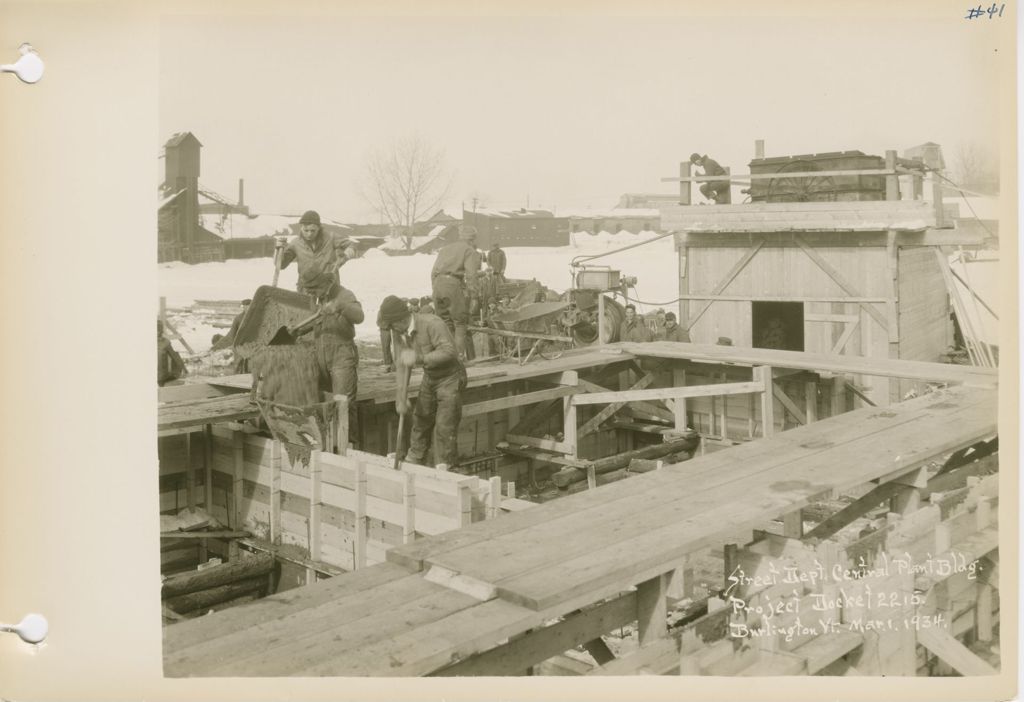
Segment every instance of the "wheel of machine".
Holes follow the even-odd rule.
[[[779,177],[770,179],[768,185],[766,197],[767,202],[811,202],[834,201],[836,196],[836,185],[831,176],[786,178],[785,172],[798,173],[820,171],[821,169],[815,162],[800,160],[786,163],[778,172]]]

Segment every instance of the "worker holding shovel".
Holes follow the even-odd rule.
[[[405,460],[423,465],[432,446],[436,468],[451,469],[458,463],[457,436],[462,410],[462,395],[467,383],[466,371],[456,352],[454,340],[446,324],[436,315],[410,312],[406,302],[396,296],[388,296],[381,304],[381,323],[396,335],[400,350],[396,353],[399,369],[408,379],[408,372],[414,366],[422,366],[424,370],[414,412],[410,446]]]

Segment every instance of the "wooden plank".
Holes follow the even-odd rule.
[[[567,454],[575,454],[575,447],[565,442],[560,442],[532,437],[526,436],[507,434],[505,439],[509,444],[532,447]]]
[[[522,406],[553,399],[563,398],[581,392],[581,388],[562,386],[518,395],[511,397],[506,397],[469,404],[463,407],[462,416],[466,418],[506,409],[515,406]]]
[[[367,494],[366,465],[360,462],[356,466],[355,495],[355,540],[354,563],[356,569],[365,567],[367,563],[366,545],[367,535]]]
[[[760,411],[762,423],[762,435],[767,438],[775,434],[774,404],[774,388],[771,366],[760,366],[753,369],[754,382],[761,386],[760,405]]]
[[[818,267],[828,275],[841,289],[852,297],[861,297],[860,291],[851,283],[836,269],[823,258],[820,253],[808,245],[802,237],[794,234],[794,240],[797,244]],[[888,326],[885,316],[874,307],[865,303],[858,303],[883,329],[888,330]]]
[[[578,448],[578,420],[576,407],[573,403],[573,395],[563,397],[563,430],[564,442],[570,449],[567,453],[572,457],[576,457]],[[564,374],[565,376],[564,382],[578,391],[582,390],[578,386],[579,377],[576,371],[569,371]]]
[[[681,176],[677,178],[667,177],[661,178],[661,182],[679,182],[683,183],[728,180],[732,181],[739,180],[747,181],[754,180],[766,180],[777,179],[781,177],[790,178],[810,178],[844,176],[872,176],[879,175],[895,177],[899,174],[895,168],[887,169],[839,170],[829,170],[785,173],[781,176],[777,173],[752,173]]]
[[[772,390],[775,398],[778,399],[785,409],[801,424],[808,424],[806,416],[786,393],[777,385],[773,385]]]
[[[726,274],[715,286],[711,294],[718,295],[722,293],[735,278],[747,265],[764,245],[764,239],[758,239],[751,248],[747,250],[741,258]],[[709,300],[703,305],[689,321],[685,331],[690,331],[693,327],[710,307],[713,301]]]
[[[403,497],[404,519],[402,524],[403,530],[403,543],[408,544],[415,540],[415,517],[416,513],[415,492],[415,486],[416,476],[408,472],[403,472]]]
[[[923,646],[962,675],[966,676],[979,675],[998,675],[998,671],[980,658],[961,643],[948,632],[937,627],[921,628],[917,631],[917,642]]]
[[[458,663],[431,673],[437,676],[488,676],[517,675],[527,668],[574,647],[633,621],[636,616],[636,593],[628,592],[608,601],[566,617],[557,623],[534,630],[505,644],[467,658]]]
[[[767,365],[779,368],[795,369],[843,374],[857,374],[962,384],[974,387],[993,388],[998,385],[998,374],[994,369],[960,365],[855,356],[842,356],[778,350],[746,348],[679,342],[653,342],[641,343],[620,342],[608,345],[609,349],[619,349],[642,356],[716,364]]]
[[[322,471],[320,465],[322,452],[313,450],[310,457],[310,488],[309,499],[310,503],[309,522],[309,550],[311,559],[317,561],[321,559],[322,507],[323,498],[322,493]]]
[[[842,354],[860,323],[860,317],[856,316],[853,322],[847,324],[844,328],[843,332],[832,347],[830,351],[831,355],[838,355]]]
[[[824,634],[794,649],[792,653],[805,659],[807,675],[814,675],[844,656],[854,651],[863,644],[863,634],[851,631],[841,631],[836,633]]]
[[[609,406],[604,408],[582,426],[578,432],[578,439],[586,436],[596,430],[603,422],[625,406],[626,402],[612,402]],[[652,383],[655,376],[651,373],[646,373],[628,389],[631,391],[642,390]],[[594,392],[592,383],[588,383],[583,386],[590,392]],[[603,391],[607,393],[612,391]]]
[[[874,303],[878,304],[886,302],[887,298],[881,297],[818,296],[769,296],[758,294],[738,295],[685,294],[681,300],[700,300],[746,302],[758,301],[767,302],[833,303]],[[822,320],[808,320],[812,321],[824,321]]]
[[[636,593],[638,625],[638,640],[641,647],[665,637],[667,633],[667,602],[666,595],[668,583],[668,574],[663,574],[638,584]]]
[[[584,405],[617,402],[623,403],[637,401],[718,396],[764,392],[764,384],[753,382],[741,382],[739,383],[719,383],[707,385],[620,391],[622,392],[590,393],[574,396],[570,401],[575,405]]]
[[[231,497],[231,507],[229,511],[229,527],[238,528],[243,522],[243,499],[244,453],[244,438],[241,432],[236,430],[232,433],[233,455],[232,475],[233,479]]]

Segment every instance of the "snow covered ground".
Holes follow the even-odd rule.
[[[159,295],[165,296],[168,308],[192,306],[196,300],[239,300],[251,298],[257,287],[270,284],[273,276],[272,258],[261,258],[188,265],[177,262],[158,264]],[[342,283],[356,294],[366,312],[366,321],[357,327],[357,339],[374,342],[379,336],[375,321],[380,302],[389,294],[405,297],[430,295],[430,273],[436,255],[389,256],[372,248],[361,258],[349,262],[341,270]],[[601,254],[656,237],[652,231],[639,234],[602,232],[598,234],[575,233],[572,245],[555,248],[525,247],[506,249],[508,264],[506,275],[511,278],[534,279],[555,290],[562,291],[570,287],[570,263],[575,257]],[[661,303],[637,307],[642,312],[669,305],[677,296],[677,259],[673,246],[673,237],[668,236],[649,244],[597,259],[592,263],[610,266],[639,279],[636,292],[641,300]],[[195,317],[173,315],[171,319],[196,353],[208,351],[213,333],[224,333],[224,329],[207,325]],[[281,272],[278,286],[294,290],[298,271],[294,264]]]

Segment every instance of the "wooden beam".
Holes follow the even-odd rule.
[[[790,178],[810,178],[844,176],[897,176],[899,172],[895,168],[887,169],[841,170],[830,170],[801,172],[771,173],[758,173],[728,174],[685,176],[681,175],[677,178],[667,177],[660,178],[661,182],[702,182],[724,180],[764,180],[777,179],[781,177]]]
[[[282,510],[280,486],[281,482],[281,467],[283,448],[280,440],[274,439],[271,442],[271,449],[270,466],[271,470],[269,499],[270,509],[269,540],[273,545],[280,545],[282,536],[281,515]]]
[[[403,473],[403,509],[404,513],[403,524],[403,534],[402,539],[403,544],[408,544],[415,540],[415,474],[407,471]]]
[[[806,416],[785,392],[777,385],[773,385],[773,391],[775,398],[777,398],[786,410],[802,425],[806,425],[808,422]]]
[[[554,412],[556,408],[560,406],[558,399],[554,399],[546,401],[526,412],[519,423],[509,429],[508,435],[523,435],[527,433],[547,417]]]
[[[464,406],[462,413],[463,418],[475,416],[508,409],[515,406],[522,406],[553,399],[561,398],[578,393],[582,391],[579,387],[560,386],[513,396],[478,402]]]
[[[772,366],[758,366],[753,369],[754,384],[761,384],[761,405],[762,433],[764,437],[769,437],[775,434],[774,417],[774,402]]]
[[[794,235],[793,238],[796,243],[841,289],[852,297],[861,297],[860,293],[855,286],[848,282],[842,274],[829,263],[799,235]],[[888,325],[885,317],[877,309],[865,303],[859,303],[864,310],[884,329],[888,330]]]
[[[675,430],[680,432],[684,431],[688,428],[687,405],[685,398],[676,398],[672,410]],[[686,387],[686,371],[677,365],[672,368],[672,384],[676,387]]]
[[[571,400],[573,404],[578,405],[598,404],[613,402],[628,402],[640,400],[653,400],[731,395],[762,392],[764,388],[763,384],[751,382],[741,382],[739,383],[720,383],[708,385],[665,388],[657,388],[642,390],[630,390],[619,392],[591,393],[574,396]]]
[[[967,648],[947,631],[936,627],[922,628],[917,631],[917,642],[923,646],[963,676],[998,675],[998,671]]]
[[[897,156],[895,150],[885,150],[885,170],[892,172],[885,175],[886,197],[886,201],[898,201],[900,198],[899,185],[899,175],[896,169],[896,160]]]
[[[603,422],[625,406],[627,401],[615,402],[606,407],[580,427],[578,434],[579,439],[586,436],[596,430]],[[652,383],[655,376],[651,373],[647,373],[629,388],[629,391],[642,390]],[[594,384],[588,383],[583,386],[589,390]]]
[[[315,450],[310,452],[309,464],[310,476],[310,506],[308,532],[309,554],[310,559],[314,561],[320,561],[322,557],[321,551],[322,541],[322,507],[323,503],[322,482],[321,451]],[[308,569],[308,584],[316,583],[316,574],[314,570]]]
[[[666,594],[668,582],[668,574],[664,574],[638,584],[637,591],[638,643],[642,646],[648,645],[654,641],[665,637],[667,633],[667,603]]]
[[[367,498],[367,488],[366,465],[360,460],[356,465],[355,473],[354,548],[353,556],[354,560],[353,569],[364,568],[367,564],[366,544],[368,535],[366,510]]]
[[[627,592],[596,606],[569,614],[560,621],[549,626],[536,629],[503,645],[473,656],[435,672],[431,676],[502,676],[517,675],[527,668],[583,643],[591,641],[612,630],[635,621],[637,608],[637,595],[633,592]]]
[[[873,303],[880,304],[885,302],[887,298],[881,297],[874,297],[806,296],[782,296],[746,295],[722,295],[700,294],[687,294],[680,297],[684,300],[741,301],[739,302],[759,301],[774,302],[831,303]]]
[[[857,329],[860,322],[860,318],[859,316],[852,322],[847,324],[843,332],[830,351],[830,354],[835,355],[840,355],[846,347],[854,332]]]
[[[508,434],[505,439],[509,444],[530,446],[529,447],[553,451],[564,454],[574,454],[574,447],[566,442],[559,442],[551,440],[540,439],[533,437]]]
[[[576,406],[572,403],[573,395],[563,397],[563,429],[564,443],[569,446],[571,450],[566,453],[576,458],[578,447],[578,419]],[[564,379],[573,389],[579,391],[578,382],[578,374],[574,371],[567,371],[564,375],[569,376]]]
[[[726,275],[715,287],[712,291],[711,295],[718,295],[722,293],[735,278],[747,265],[765,244],[764,238],[759,238],[751,248],[746,251],[739,261],[728,271]],[[685,330],[689,332],[696,323],[710,307],[714,300],[708,300],[687,323]]]

